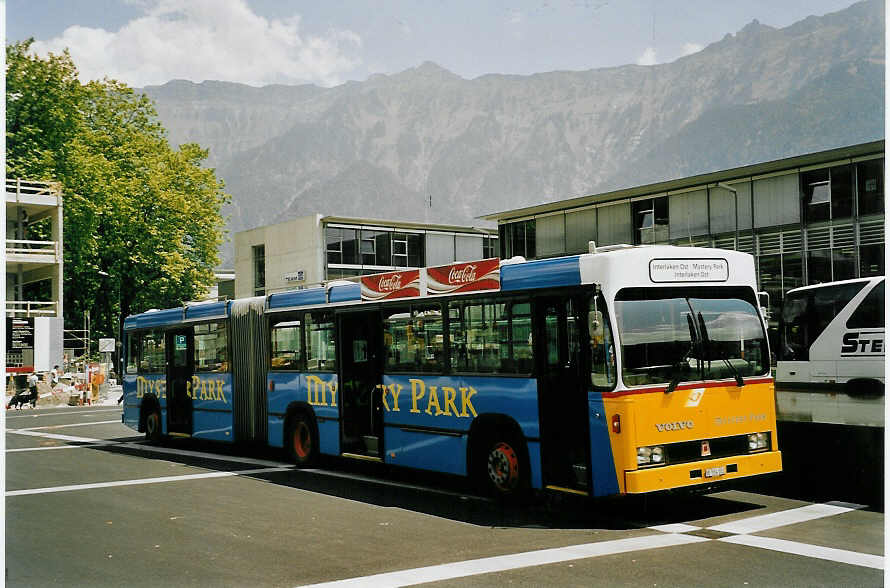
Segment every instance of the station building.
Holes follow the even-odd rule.
[[[535,259],[587,252],[589,240],[601,245],[622,243],[703,246],[742,250],[755,256],[759,289],[770,293],[770,326],[776,327],[783,293],[801,285],[884,274],[884,140],[710,173],[490,214],[480,218],[498,222],[501,259],[516,256]]]
[[[58,185],[51,183],[6,179],[5,307],[6,351],[5,362],[7,372],[49,371],[55,364],[62,365],[64,337],[63,305],[63,197]]]
[[[449,264],[456,261],[466,261],[497,257],[499,252],[497,232],[493,229],[411,222],[401,222],[317,215],[309,215],[280,223],[235,233],[235,279],[234,294],[236,298],[262,295],[284,290],[299,288],[334,280],[390,271]]]

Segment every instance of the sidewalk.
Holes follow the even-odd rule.
[[[49,384],[41,381],[38,385],[38,397],[37,408],[52,408],[68,406],[70,396],[78,393],[73,386],[69,386],[64,384],[57,384],[55,388],[51,388]],[[104,386],[100,390],[98,400],[92,405],[103,406],[113,406],[118,405],[118,400],[123,393],[121,384],[114,386]],[[5,397],[5,401],[4,406],[8,405],[12,397],[8,392]],[[26,404],[21,410],[31,410],[30,404]],[[14,407],[9,410],[16,410]]]

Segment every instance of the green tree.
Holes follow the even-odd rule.
[[[109,79],[80,84],[75,66],[67,54],[42,58],[29,52],[31,40],[7,46],[7,176],[57,180],[64,192],[65,312],[71,326],[78,325],[85,310],[89,310],[102,335],[117,336],[118,317],[153,308],[177,306],[204,293],[213,283],[213,267],[219,262],[217,251],[224,234],[221,207],[229,200],[213,170],[201,167],[208,153],[194,143],[171,149],[150,99],[119,82]]]

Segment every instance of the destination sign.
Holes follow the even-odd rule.
[[[670,282],[727,282],[729,275],[728,261],[724,259],[711,259],[679,258],[677,259],[654,259],[650,261],[649,268],[651,282],[661,283]]]

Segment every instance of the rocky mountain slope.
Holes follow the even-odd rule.
[[[543,73],[529,76],[487,75],[468,81],[430,62],[409,70],[325,89],[309,85],[254,87],[231,83],[174,81],[144,90],[154,100],[172,143],[195,141],[210,149],[210,165],[216,168],[234,199],[228,208],[230,232],[314,213],[480,225],[475,218],[485,213],[743,165],[883,138],[884,120],[884,2],[868,0],[836,13],[809,18],[779,30],[755,22],[694,54],[668,64]],[[224,262],[231,259],[230,244],[223,252]]]

